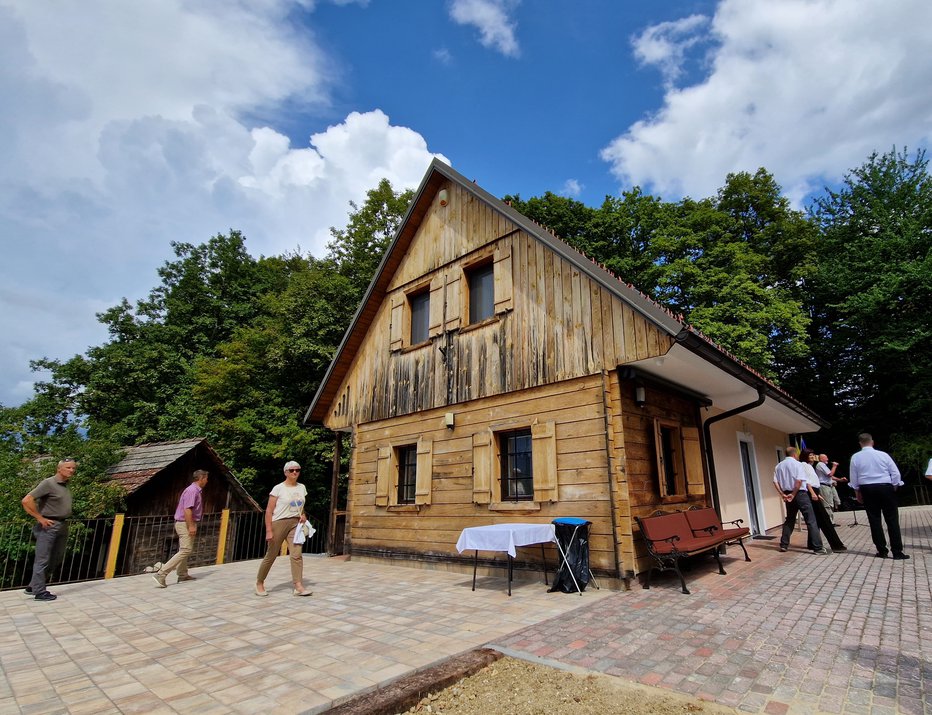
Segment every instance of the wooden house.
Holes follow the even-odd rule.
[[[145,444],[127,448],[121,461],[108,469],[109,479],[121,485],[126,492],[126,526],[120,573],[136,573],[159,561],[166,561],[177,548],[177,540],[174,528],[174,514],[181,492],[190,484],[194,470],[203,469],[209,472],[208,482],[203,491],[204,519],[190,564],[214,563],[217,553],[217,528],[220,512],[227,508],[234,512],[261,512],[262,508],[250,495],[205,439],[195,439]],[[228,535],[228,543],[234,549],[237,537],[235,533]]]
[[[344,549],[355,556],[458,562],[455,544],[462,528],[499,522],[549,522],[557,516],[584,517],[592,522],[590,560],[595,572],[626,579],[646,569],[648,560],[633,517],[696,505],[716,505],[724,519],[743,518],[757,534],[782,522],[782,503],[769,482],[789,433],[814,432],[825,423],[802,404],[642,294],[443,163],[433,161],[306,414],[305,424],[320,424],[352,438]]]

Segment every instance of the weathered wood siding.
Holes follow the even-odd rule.
[[[606,444],[603,376],[599,374],[515,393],[478,399],[454,408],[455,427],[444,428],[444,410],[437,410],[359,425],[356,430],[349,491],[347,539],[352,553],[390,556],[397,555],[456,556],[455,543],[464,527],[517,521],[547,523],[559,516],[578,516],[594,522],[591,533],[591,567],[614,573],[615,565]],[[502,431],[552,423],[554,428],[557,493],[555,502],[492,504],[474,503],[474,436],[493,430]],[[379,456],[384,450],[415,443],[419,440],[429,441],[433,447],[429,504],[414,505],[378,506],[376,498]],[[518,557],[530,561],[539,560],[540,550],[523,548]],[[552,566],[555,553],[548,547]]]
[[[445,208],[436,203],[426,214],[376,316],[341,385],[324,424],[332,429],[341,429],[594,374],[631,361],[664,354],[672,344],[672,338],[568,262],[461,187],[449,185],[450,202]],[[495,317],[476,325],[463,325],[466,280],[464,269],[481,260],[495,263]],[[404,346],[406,294],[413,290],[431,291],[430,340],[417,346]]]

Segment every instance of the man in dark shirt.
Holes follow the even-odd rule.
[[[24,510],[37,521],[33,528],[36,547],[32,578],[26,593],[32,594],[37,601],[53,601],[58,597],[47,590],[47,580],[60,563],[64,554],[68,532],[67,521],[72,513],[72,496],[68,486],[68,480],[74,475],[77,465],[74,459],[66,458],[58,463],[56,474],[43,480],[21,500]]]

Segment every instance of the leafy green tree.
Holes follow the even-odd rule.
[[[395,192],[388,179],[382,179],[376,188],[368,191],[366,199],[361,207],[351,200],[348,224],[345,229],[331,228],[332,241],[328,245],[328,258],[339,273],[351,281],[355,297],[355,305],[359,302],[400,225],[413,197],[413,190]]]
[[[864,164],[848,173],[838,190],[827,189],[810,210],[821,232],[817,252],[817,270],[810,283],[817,349],[822,358],[815,371],[818,382],[831,389],[838,429],[844,431],[851,445],[856,431],[869,430],[883,444],[897,443],[903,451],[911,444],[927,442],[932,429],[932,369],[926,353],[932,333],[932,300],[928,286],[932,270],[932,188],[925,151],[912,154],[894,149],[884,154],[873,153]]]

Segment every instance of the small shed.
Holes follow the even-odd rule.
[[[192,439],[144,444],[127,448],[122,460],[107,470],[111,480],[121,485],[126,491],[126,527],[123,539],[126,547],[121,550],[122,562],[118,567],[119,573],[137,573],[160,561],[166,561],[177,548],[177,539],[174,529],[174,512],[181,493],[190,483],[194,470],[205,469],[210,476],[203,493],[204,514],[194,552],[189,562],[192,566],[215,562],[221,512],[226,508],[232,512],[261,513],[262,508],[248,493],[205,438]],[[228,548],[235,548],[238,539],[236,532],[227,534]],[[250,520],[232,519],[231,529]]]

